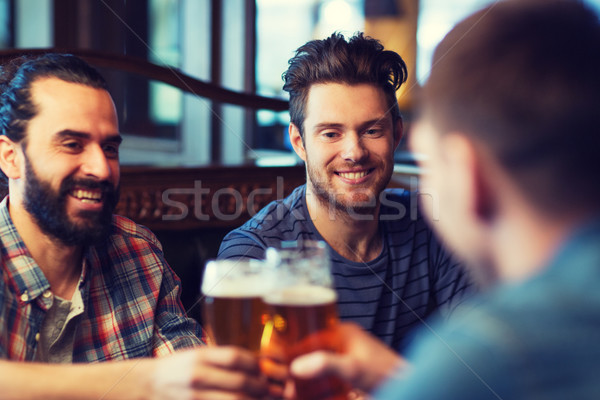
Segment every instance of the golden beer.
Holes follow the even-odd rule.
[[[233,345],[245,348],[259,354],[264,325],[267,318],[266,305],[261,297],[268,288],[268,276],[263,263],[255,260],[218,260],[207,263],[203,276],[202,291],[204,295],[203,306],[203,324],[209,344],[222,345]]]
[[[288,365],[296,357],[317,350],[340,351],[337,329],[338,319],[336,302],[337,296],[335,291],[328,287],[307,284],[288,287],[269,294],[264,298],[269,310],[269,319],[264,332],[262,354],[269,358]],[[321,398],[346,400],[348,395],[349,387],[339,379],[334,377],[329,377],[325,379],[295,380],[297,399],[312,399]]]
[[[213,344],[220,345],[236,345],[258,353],[260,349],[261,340],[263,332],[266,311],[266,307],[261,297],[244,297],[240,296],[232,297],[216,297],[208,296],[204,298],[203,319],[204,325],[209,339]]]

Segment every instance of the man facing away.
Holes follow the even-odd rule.
[[[484,281],[495,285],[481,300],[479,306],[457,316],[445,327],[435,329],[409,353],[411,368],[401,367],[375,397],[385,399],[597,399],[600,388],[598,377],[600,310],[600,186],[597,175],[600,168],[600,23],[597,15],[579,2],[563,0],[513,1],[497,2],[461,22],[446,36],[435,51],[430,77],[424,88],[421,116],[411,141],[414,150],[429,157],[422,163],[428,172],[423,178],[423,188],[439,192],[440,214],[435,226],[457,254],[467,261]],[[362,388],[372,390],[404,363],[377,341],[352,326],[344,326],[347,354],[342,356],[320,353],[296,360],[291,371],[300,376],[333,373],[346,377]]]
[[[121,142],[115,108],[104,79],[81,59],[70,55],[48,54],[37,58],[20,59],[2,67],[1,76],[2,91],[0,109],[0,167],[8,184],[8,195],[0,204],[0,390],[0,398],[169,398],[216,397],[224,395],[259,397],[265,394],[264,378],[260,378],[256,358],[239,349],[202,347],[170,354],[180,349],[191,348],[201,344],[198,323],[186,317],[179,298],[180,282],[165,261],[160,244],[151,232],[127,219],[112,214],[117,203],[119,190],[119,146]],[[61,366],[54,363],[94,363]]]
[[[306,164],[307,182],[283,200],[272,202],[241,227],[229,233],[222,242],[218,258],[262,258],[267,247],[281,248],[282,242],[304,240],[323,240],[328,244],[335,287],[338,294],[338,308],[341,319],[355,321],[394,348],[400,352],[410,340],[409,332],[435,311],[448,315],[472,289],[468,277],[441,247],[421,217],[412,213],[417,201],[407,191],[385,191],[393,171],[393,155],[402,135],[402,122],[395,92],[406,79],[406,66],[401,57],[394,52],[385,50],[377,40],[358,34],[346,40],[342,35],[335,33],[326,39],[310,41],[297,50],[284,77],[284,89],[290,93],[290,114],[289,137],[294,150]]]

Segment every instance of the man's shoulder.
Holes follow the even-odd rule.
[[[303,204],[304,194],[304,186],[299,186],[292,193],[285,198],[273,201],[262,209],[245,223],[233,231],[245,231],[258,233],[260,232],[281,231],[285,231],[293,228],[297,221],[302,221],[307,219]]]
[[[156,279],[163,274],[165,263],[162,246],[156,237],[147,227],[140,225],[125,217],[117,215],[113,215],[111,234],[103,241],[89,246],[86,257],[96,271],[103,271],[106,280],[108,275],[117,280],[129,280],[136,276],[140,279]],[[103,266],[97,270],[96,266]]]
[[[126,217],[118,215],[113,215],[113,231],[110,237],[114,240],[124,240],[130,242],[145,242],[162,250],[162,246],[152,231],[146,227],[138,224]]]
[[[237,258],[242,257],[261,258],[265,249],[270,246],[276,246],[283,240],[296,240],[299,236],[312,235],[312,229],[307,223],[308,217],[304,203],[305,185],[297,188],[286,198],[271,202],[245,223],[241,226],[229,232],[224,238],[220,247],[218,258]]]

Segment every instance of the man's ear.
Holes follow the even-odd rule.
[[[404,133],[403,130],[403,123],[402,118],[397,118],[397,119],[394,126],[394,150],[396,150],[398,146],[399,145]]]
[[[296,153],[302,160],[306,162],[306,152],[304,146],[304,142],[302,137],[300,131],[296,125],[292,123],[290,123],[288,131],[291,144],[293,148]]]
[[[448,166],[452,169],[455,177],[453,181],[456,185],[456,190],[469,213],[481,223],[488,223],[495,218],[497,201],[494,196],[494,177],[490,170],[488,163],[489,158],[480,146],[463,134],[457,133],[447,133],[442,144],[445,155],[448,159]]]
[[[21,177],[20,159],[19,152],[19,144],[14,142],[5,135],[0,135],[0,167],[6,176],[10,179],[17,179]]]

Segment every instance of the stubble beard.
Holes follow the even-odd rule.
[[[26,174],[25,191],[23,202],[25,210],[32,216],[42,231],[47,235],[59,241],[66,246],[89,245],[106,239],[112,231],[112,215],[119,198],[119,187],[114,187],[109,183],[86,179],[75,180],[71,175],[62,181],[58,191],[53,190],[49,182],[44,181],[37,176],[27,156],[25,154],[25,170]],[[83,224],[71,221],[67,212],[67,198],[74,187],[94,189],[101,188],[104,204],[101,212],[79,211],[78,217],[84,220]]]
[[[374,190],[370,191],[368,187],[362,192],[352,194],[352,199],[347,199],[348,193],[336,193],[328,179],[329,173],[326,169],[322,175],[307,159],[306,164],[308,179],[307,183],[321,205],[329,210],[330,214],[335,214],[355,219],[369,219],[377,217],[380,203],[380,195],[386,187],[391,178],[391,171],[379,180],[374,186]]]

